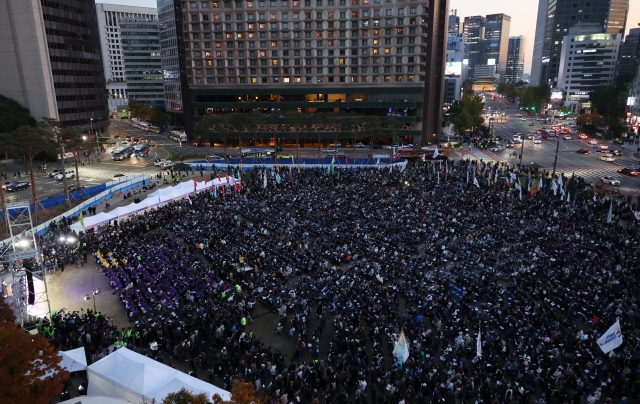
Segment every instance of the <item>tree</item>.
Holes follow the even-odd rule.
[[[0,386],[0,402],[7,404],[18,404],[23,403],[46,404],[63,390],[63,381],[68,378],[69,373],[58,366],[62,359],[45,337],[39,334],[33,335],[27,333],[17,325],[13,308],[0,298]]]
[[[0,133],[8,133],[22,126],[29,126],[36,127],[36,121],[30,114],[29,110],[25,108],[16,101],[7,97],[0,95]]]
[[[183,388],[177,392],[168,394],[163,400],[161,404],[213,404],[207,397],[204,393],[194,394],[184,388]]]
[[[449,111],[450,113],[450,120],[453,124],[456,131],[461,134],[470,129],[474,129],[480,126],[484,121],[482,114],[485,104],[481,96],[469,94],[465,94],[461,99],[453,104]]]
[[[364,118],[363,125],[363,132],[369,135],[370,143],[370,152],[373,157],[373,150],[377,131],[380,127],[380,123],[378,118],[374,116],[369,116]]]
[[[144,104],[138,101],[134,100],[130,100],[128,104],[129,110],[132,116],[140,118],[144,118],[147,113],[148,107]]]
[[[64,156],[65,152],[65,138],[70,139],[74,136],[75,132],[73,132],[71,128],[66,127],[60,122],[55,119],[49,118],[43,118],[43,121],[39,122],[39,125],[42,132],[46,134],[46,137],[49,143],[53,142],[58,150],[60,157],[60,162],[62,173],[62,179],[64,187],[67,206],[71,207],[68,190],[69,190],[67,179],[65,172],[65,160]],[[32,159],[30,163],[32,173],[33,173],[32,166]]]
[[[311,122],[308,115],[304,113],[292,112],[286,119],[290,124],[289,126],[290,130],[293,130],[296,136],[296,159],[300,160],[299,159],[300,145],[300,133],[306,131],[307,131],[307,126]]]
[[[38,200],[37,189],[34,175],[33,164],[33,158],[39,153],[54,148],[53,143],[38,128],[30,126],[24,125],[12,131],[11,133],[3,135],[0,143],[6,146],[12,153],[24,155],[28,161],[30,174],[31,187],[34,206],[35,207],[34,216],[37,221],[38,215]]]
[[[196,139],[203,138],[207,138],[207,156],[210,156],[210,145],[213,138],[213,131],[215,127],[218,122],[213,116],[207,115],[200,119],[197,123],[194,128],[194,135]],[[226,154],[226,140],[225,142],[225,156]]]
[[[463,82],[462,87],[463,91],[463,95],[467,95],[467,94],[471,95],[474,94],[473,85],[473,80],[469,79],[468,79]]]
[[[231,394],[231,401],[224,401],[219,395],[215,395],[213,399],[213,404],[266,404],[267,401],[265,397],[260,396],[256,396],[256,391],[253,384],[238,380],[233,383]]]
[[[170,118],[168,114],[164,110],[163,108],[158,107],[148,108],[144,118],[155,126],[162,128],[166,127],[167,124]]]
[[[246,122],[245,120],[248,115],[244,113],[235,112],[224,115],[223,118],[224,124],[222,125],[230,131],[235,132],[238,140],[238,146],[240,153],[240,161],[242,162],[243,133],[246,131]]]
[[[265,114],[256,110],[252,110],[252,111],[244,115],[245,128],[253,134],[254,142],[254,148],[258,149],[257,148],[257,137],[260,130],[266,122]],[[257,153],[254,153],[254,159],[257,158]]]

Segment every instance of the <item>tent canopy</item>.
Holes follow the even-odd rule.
[[[131,404],[130,402],[125,400],[108,397],[100,396],[82,396],[61,402],[58,404]]]
[[[58,354],[62,356],[62,360],[59,365],[70,372],[85,370],[87,369],[87,365],[85,351],[85,347],[81,347],[76,349],[67,351],[60,351]]]
[[[133,402],[151,403],[155,397],[157,403],[165,398],[167,394],[178,391],[183,387],[196,393],[205,393],[210,398],[215,394],[219,394],[225,400],[230,400],[230,393],[174,369],[145,356],[136,353],[125,348],[117,350],[106,357],[96,362],[87,368],[89,381],[88,396],[105,396],[123,399]]]

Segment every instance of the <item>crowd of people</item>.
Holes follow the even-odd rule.
[[[639,398],[638,269],[640,265],[640,230],[628,213],[635,207],[623,200],[599,200],[583,194],[564,199],[568,177],[550,189],[515,185],[510,167],[473,161],[420,163],[400,170],[361,169],[357,170],[251,170],[244,175],[242,189],[235,192],[202,192],[101,228],[88,235],[95,257],[136,326],[110,337],[140,347],[151,346],[149,354],[161,361],[186,359],[195,375],[203,371],[229,391],[234,379],[250,381],[273,402],[423,403],[441,401],[464,403],[527,401],[575,403]],[[259,303],[280,316],[274,330],[296,347],[291,358],[267,347],[252,330],[251,313]],[[605,355],[595,341],[619,318],[624,339],[624,345]],[[409,346],[409,359],[392,355],[400,334],[405,336]],[[478,356],[478,333],[483,355]]]

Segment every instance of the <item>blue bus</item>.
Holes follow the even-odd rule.
[[[126,159],[130,157],[134,151],[133,146],[129,145],[127,145],[115,150],[112,153],[114,162],[115,161],[121,161]]]

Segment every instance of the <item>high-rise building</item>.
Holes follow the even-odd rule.
[[[183,112],[183,107],[180,73],[180,61],[178,49],[178,28],[182,31],[182,27],[176,26],[176,6],[173,0],[157,0],[157,7],[160,32],[160,40],[162,63],[164,78],[165,108],[169,112]],[[178,13],[181,9],[178,5]]]
[[[31,112],[36,119],[44,117],[57,119],[67,126],[74,126],[82,130],[98,129],[103,131],[108,125],[108,109],[95,6],[94,1],[74,2],[72,4],[33,0],[4,0],[0,5],[0,93],[17,101]]]
[[[506,72],[507,58],[511,17],[504,14],[494,14],[492,15],[487,15],[485,21],[485,25],[482,55],[483,64],[491,65],[493,62],[497,67],[497,72],[502,78]]]
[[[97,3],[96,6],[102,53],[102,58],[107,89],[109,96],[109,108],[114,111],[118,105],[128,105],[128,96],[125,73],[124,60],[122,52],[121,33],[120,25],[123,20],[133,18],[152,21],[157,19],[157,10],[154,8],[149,8],[102,3]]]
[[[461,93],[462,83],[467,77],[467,66],[464,62],[464,50],[465,44],[464,35],[453,28],[448,31],[445,65],[445,90],[444,101],[449,103],[460,99]]]
[[[610,86],[615,80],[616,67],[621,40],[623,33],[614,34],[604,33],[601,25],[596,23],[579,24],[569,29],[568,35],[563,37],[563,43],[561,51],[559,77],[557,88],[564,93],[565,106],[569,106],[575,113],[579,112],[582,103],[588,100],[592,91],[599,86]]]
[[[123,56],[127,91],[129,100],[136,100],[150,107],[164,107],[164,89],[162,63],[160,45],[160,34],[158,21],[151,21],[144,19],[131,18],[122,20],[120,24],[122,52]]]
[[[448,20],[448,31],[451,31],[460,32],[460,18],[457,14],[457,10],[452,10],[452,14],[449,15]]]
[[[563,37],[568,34],[570,28],[579,23],[594,23],[599,25],[604,33],[624,33],[628,12],[629,0],[539,0],[536,31],[532,64],[532,71],[531,84],[535,86],[542,84],[548,84],[553,87],[558,81],[559,62]]]
[[[483,46],[483,42],[485,35],[485,17],[481,16],[473,16],[471,17],[465,17],[463,27],[463,32],[465,36],[465,60],[467,60],[468,68],[470,72],[475,72],[475,65],[487,64],[483,60],[482,56]]]
[[[509,37],[509,40],[506,71],[504,78],[506,82],[517,83],[523,80],[526,46],[526,37],[520,36]]]
[[[630,92],[628,100],[629,113],[630,113],[629,121],[630,129],[634,132],[636,139],[640,134],[640,69],[636,74],[633,84],[633,86]]]
[[[414,143],[423,144],[436,141],[441,131],[448,0],[399,2],[377,3],[365,0],[299,0],[261,2],[175,1],[183,7],[176,15],[176,25],[184,27],[184,53],[185,69],[184,74],[188,89],[183,88],[185,109],[185,129],[191,133],[186,105],[193,102],[195,115],[220,114],[229,111],[296,111],[309,114],[327,111],[351,111],[358,114],[379,116],[383,121],[389,115],[404,123],[400,136],[413,137]],[[284,131],[275,136],[292,139],[292,133]],[[337,134],[328,132],[323,141],[329,141]],[[318,138],[317,132],[309,135],[309,140]]]
[[[640,28],[633,28],[625,38],[621,46],[618,64],[618,69],[617,74],[629,74],[636,78],[640,65]]]

